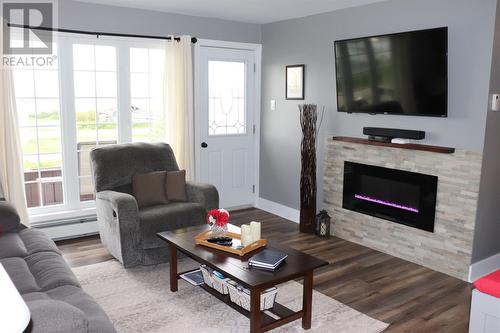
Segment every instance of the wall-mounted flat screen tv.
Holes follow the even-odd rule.
[[[447,27],[439,28],[335,41],[335,52],[337,99],[338,112],[400,115],[447,117]]]

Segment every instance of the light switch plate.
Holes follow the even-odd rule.
[[[500,111],[500,95],[498,94],[492,94],[491,101],[491,110],[494,111]]]
[[[270,109],[271,111],[275,111],[276,109],[276,100],[270,100]]]

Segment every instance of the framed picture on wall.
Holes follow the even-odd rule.
[[[286,87],[285,98],[288,100],[304,100],[304,73],[305,67],[304,63],[299,65],[286,65]]]

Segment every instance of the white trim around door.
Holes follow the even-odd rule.
[[[254,103],[255,108],[254,119],[255,132],[254,137],[254,194],[254,206],[258,206],[259,195],[260,136],[261,92],[261,70],[262,48],[262,44],[246,43],[203,39],[199,39],[194,48],[194,123],[195,143],[200,142],[200,115],[200,66],[199,61],[201,48],[206,47],[235,49],[236,50],[246,50],[253,51],[255,56],[254,73],[255,80],[254,81],[255,86]],[[195,148],[195,179],[199,179],[201,171],[200,158],[200,150]]]

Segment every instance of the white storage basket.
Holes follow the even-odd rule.
[[[230,300],[250,312],[250,290],[245,288],[234,281],[230,280],[225,282],[229,290]],[[275,287],[264,290],[261,294],[261,301],[260,303],[261,311],[267,310],[273,307],[275,302],[278,290],[276,287]]]
[[[228,278],[221,279],[215,275],[213,274],[213,270],[205,265],[201,265],[200,268],[201,271],[206,285],[216,290],[220,293],[223,294],[227,294],[229,293],[227,284]]]

